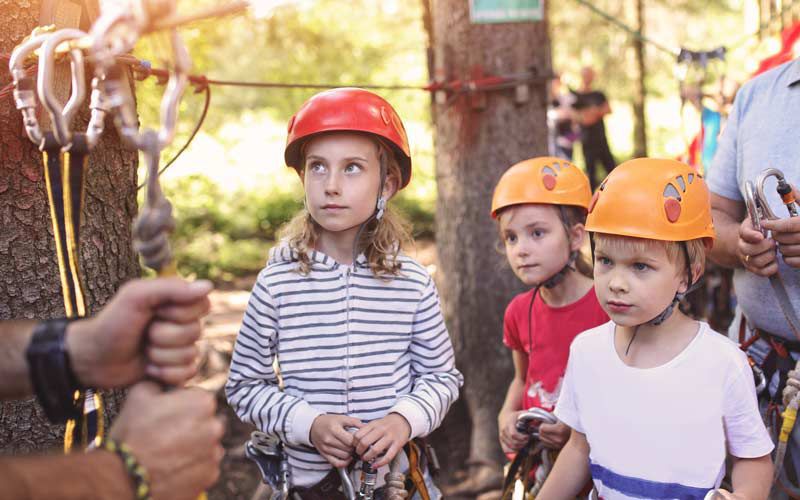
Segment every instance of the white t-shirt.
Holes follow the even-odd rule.
[[[732,341],[712,330],[706,323],[700,323],[699,332],[686,348],[670,361],[658,367],[647,369],[636,368],[625,365],[614,349],[614,322],[609,322],[579,335],[572,343],[566,375],[555,413],[565,424],[586,435],[590,448],[590,464],[593,480],[600,497],[606,499],[703,499],[708,491],[719,486],[725,471],[726,452],[741,458],[757,458],[772,452],[773,444],[759,415],[752,373],[745,356]]]

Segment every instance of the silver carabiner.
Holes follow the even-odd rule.
[[[37,147],[41,145],[43,137],[36,113],[36,109],[38,105],[35,80],[32,76],[28,75],[24,67],[24,63],[28,56],[40,47],[51,33],[50,32],[34,33],[31,37],[13,49],[9,62],[9,70],[12,75],[14,87],[13,94],[16,108],[22,113],[25,130],[29,138]]]
[[[175,11],[176,4],[175,0],[127,0],[103,9],[100,16],[94,23],[91,30],[92,45],[91,50],[95,63],[107,71],[115,63],[116,58],[130,52],[147,29],[151,27],[156,18],[167,16]]]
[[[552,413],[537,407],[532,407],[518,415],[516,423],[517,432],[530,434],[529,427],[530,423],[536,421],[541,423],[554,424],[558,422],[557,418]]]
[[[64,147],[69,145],[72,139],[72,133],[70,126],[72,119],[84,101],[86,94],[84,62],[82,50],[76,48],[69,51],[71,71],[71,95],[66,105],[62,106],[55,94],[53,84],[55,69],[56,48],[64,42],[84,37],[87,33],[76,29],[64,29],[51,34],[42,44],[39,61],[37,88],[40,100],[48,112],[53,123],[53,131],[57,141]]]

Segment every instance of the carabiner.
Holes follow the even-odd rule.
[[[522,433],[531,434],[529,428],[530,422],[537,421],[541,423],[554,424],[559,420],[551,413],[538,407],[533,407],[523,412],[517,417],[516,428],[518,432]]]
[[[756,187],[757,193],[762,202],[762,208],[766,217],[770,219],[775,219],[779,218],[772,212],[764,192],[766,181],[769,177],[775,177],[778,183],[776,189],[788,211],[790,217],[794,217],[798,216],[797,203],[794,196],[792,187],[786,180],[783,172],[775,168],[767,168],[756,178]]]
[[[53,123],[53,131],[56,139],[62,147],[68,146],[72,139],[72,132],[69,127],[72,119],[85,99],[86,91],[83,52],[79,49],[73,49],[69,51],[70,59],[72,88],[70,98],[65,106],[62,106],[55,94],[53,84],[55,69],[56,48],[63,42],[84,37],[87,33],[76,29],[63,29],[52,34],[44,41],[40,54],[37,87],[40,100],[48,112]]]
[[[22,113],[24,126],[29,139],[38,147],[42,144],[43,136],[36,114],[36,109],[38,105],[35,79],[27,74],[24,63],[28,56],[41,46],[51,33],[49,32],[39,33],[35,31],[31,37],[13,49],[9,62],[9,70],[12,75],[14,87],[13,94],[16,108]]]
[[[116,58],[130,52],[147,29],[151,27],[155,18],[167,16],[175,12],[176,0],[128,0],[117,4],[112,7],[103,9],[99,18],[94,22],[90,33],[93,41],[91,49],[95,63],[107,71],[115,64]]]

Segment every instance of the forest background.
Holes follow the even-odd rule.
[[[713,63],[703,87],[706,92],[716,92],[722,75],[740,82],[755,70],[758,61],[777,51],[778,39],[765,33],[754,37],[765,15],[754,0],[595,0],[592,9],[579,0],[547,2],[546,12],[553,68],[572,89],[578,87],[580,67],[591,65],[598,71],[596,86],[608,95],[614,112],[606,119],[609,141],[618,163],[644,150],[651,156],[676,157],[686,151],[687,141],[697,132],[699,119],[691,106],[680,105],[675,57],[664,49],[710,50],[719,46],[731,47],[725,64]],[[319,90],[296,88],[259,89],[213,86],[208,115],[194,141],[161,178],[174,205],[179,226],[173,242],[180,270],[185,275],[209,278],[224,286],[260,270],[278,229],[302,204],[301,186],[294,172],[284,166],[282,154],[287,120],[303,101]],[[428,81],[428,35],[423,22],[428,0],[349,0],[348,10],[359,15],[341,16],[341,0],[298,0],[259,19],[250,15],[199,23],[182,30],[194,62],[193,73],[219,79],[303,84],[424,86]],[[414,164],[413,182],[395,201],[413,222],[417,238],[433,239],[436,190],[430,93],[422,90],[378,90],[399,110],[409,132]],[[638,29],[637,10],[641,8],[645,40],[643,45],[646,140],[636,143],[634,103],[637,97],[636,36],[620,27],[619,22]],[[163,157],[170,158],[182,146],[202,115],[204,94],[187,92],[182,103],[177,139]],[[136,83],[141,123],[156,123],[161,90],[152,78]],[[138,45],[136,54],[158,68],[168,46],[165,40],[153,36]],[[208,1],[185,0],[186,8],[201,6]],[[616,22],[603,17],[598,11],[608,13]],[[576,162],[583,165],[579,147]]]

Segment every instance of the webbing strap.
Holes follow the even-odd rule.
[[[412,498],[416,492],[422,500],[430,500],[430,494],[427,487],[422,470],[420,447],[412,440],[407,443],[407,453],[409,464],[408,476],[412,483],[412,488],[408,488],[408,498]]]
[[[71,145],[64,153],[52,132],[47,132],[44,137],[41,148],[43,156],[45,178],[56,249],[62,292],[67,318],[84,317],[87,313],[84,291],[81,279],[79,258],[81,217],[84,198],[84,182],[88,159],[89,149],[84,134],[75,134]],[[77,442],[84,448],[98,444],[104,432],[102,396],[89,388],[85,393],[77,391],[75,395],[76,401],[83,401],[83,414],[80,419],[67,421],[64,439],[64,451],[69,453]]]
[[[65,218],[64,195],[63,189],[64,185],[62,178],[62,158],[61,147],[51,132],[46,132],[41,148],[43,156],[45,178],[55,243],[66,316],[71,318],[80,316],[77,301],[74,294],[74,277],[68,264],[66,227],[64,223]]]

